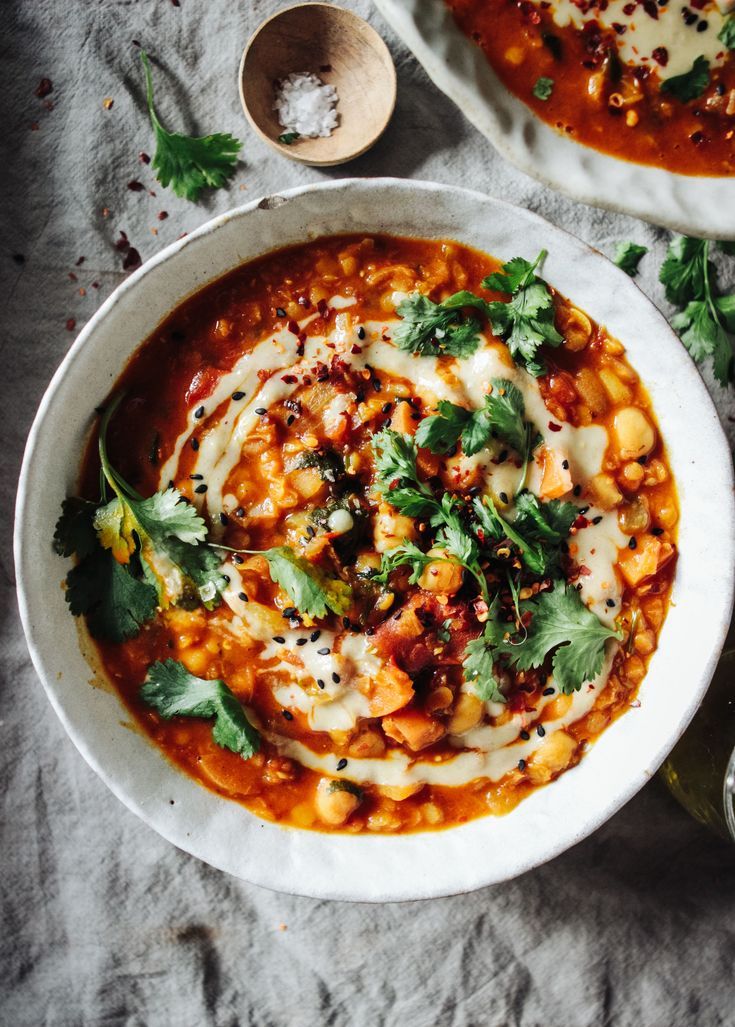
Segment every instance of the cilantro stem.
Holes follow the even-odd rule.
[[[122,500],[129,498],[141,502],[143,497],[116,472],[110,463],[107,451],[107,432],[111,421],[125,395],[124,391],[120,392],[108,403],[101,417],[98,435],[98,448],[101,466],[101,471],[110,486],[118,497]]]

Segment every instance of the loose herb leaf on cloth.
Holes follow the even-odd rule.
[[[564,340],[554,326],[554,308],[553,297],[546,283],[535,275],[535,271],[546,255],[546,251],[541,251],[533,264],[522,258],[515,258],[502,266],[502,270],[486,277],[482,282],[483,288],[509,293],[512,298],[508,302],[498,301],[487,303],[486,311],[493,328],[505,341],[515,362],[537,378],[546,372],[546,366],[538,354],[539,348],[544,344],[556,347]]]
[[[212,733],[213,740],[220,746],[228,749],[247,760],[258,752],[261,740],[258,732],[249,721],[241,705],[226,684],[220,680],[206,680],[192,675],[178,661],[169,659],[151,664],[145,683],[140,690],[140,698],[166,720],[176,716],[215,718]]]
[[[648,247],[629,241],[621,241],[618,245],[613,259],[614,263],[631,277],[636,277],[638,272],[638,267],[641,260],[648,251]]]
[[[440,303],[436,303],[420,293],[411,294],[399,304],[396,311],[402,320],[393,330],[393,341],[400,349],[423,355],[448,355],[462,358],[470,356],[477,350],[480,340],[480,324],[476,317],[464,313],[462,308],[469,305],[484,309],[484,301],[468,292],[460,292]]]
[[[716,379],[724,385],[733,380],[733,341],[730,333],[735,332],[735,296],[720,296],[715,268],[710,258],[710,241],[683,236],[674,240],[670,245],[659,276],[665,287],[667,299],[682,309],[671,321],[695,361],[702,363],[711,358]]]
[[[684,103],[695,99],[702,95],[709,84],[709,71],[710,61],[700,54],[694,61],[690,70],[682,74],[665,79],[661,84],[660,91],[674,96]]]
[[[326,616],[328,609],[339,615],[344,615],[351,605],[352,591],[348,584],[338,579],[331,578],[305,559],[299,556],[289,546],[279,546],[259,553],[267,560],[272,580],[284,590],[295,607],[303,614],[311,618],[321,618]]]
[[[233,174],[242,142],[227,133],[217,133],[202,137],[193,137],[167,131],[158,119],[153,102],[153,89],[150,62],[146,53],[140,51],[145,71],[147,105],[156,140],[156,150],[152,163],[162,187],[171,186],[176,195],[195,202],[204,187],[221,188]]]
[[[621,639],[619,633],[605,626],[583,602],[576,588],[559,579],[551,591],[542,592],[524,606],[533,612],[526,638],[514,644],[503,642],[499,644],[498,649],[518,671],[541,667],[549,654],[553,653],[552,664],[555,682],[562,693],[567,694],[580,689],[584,683],[593,680],[602,669],[605,653],[605,644],[610,639]]]
[[[481,636],[469,642],[465,651],[465,658],[462,665],[465,681],[472,686],[476,694],[482,701],[505,702],[505,697],[500,689],[500,685],[494,667],[497,648],[503,641],[508,632],[508,626],[501,623],[498,619],[498,601],[496,597],[490,606],[488,617]]]

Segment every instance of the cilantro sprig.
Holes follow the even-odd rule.
[[[715,376],[723,386],[733,381],[733,335],[735,331],[735,295],[720,295],[715,268],[710,258],[711,241],[682,236],[671,243],[660,272],[660,280],[665,287],[666,298],[681,309],[671,322],[695,361],[702,364],[711,359]]]
[[[446,355],[462,358],[470,356],[475,353],[479,345],[480,321],[474,316],[465,314],[463,308],[473,306],[483,310],[484,301],[470,292],[461,291],[438,304],[420,293],[414,293],[406,298],[397,306],[396,311],[402,320],[396,327],[393,334],[393,340],[400,349],[423,355]]]
[[[510,294],[511,299],[507,301],[496,301],[487,304],[486,311],[493,328],[505,341],[515,362],[526,369],[532,376],[539,377],[546,372],[546,366],[538,353],[539,348],[545,344],[556,348],[564,340],[555,327],[553,297],[547,284],[534,273],[546,256],[546,251],[542,250],[533,263],[518,257],[504,264],[501,270],[486,277],[482,283],[482,287]]]
[[[621,241],[618,245],[613,260],[614,263],[631,277],[637,277],[639,263],[648,251],[647,247],[631,241]]]
[[[621,633],[605,626],[583,602],[577,589],[558,578],[551,590],[542,592],[523,606],[532,613],[529,629],[521,641],[506,640],[499,643],[495,652],[506,659],[510,665],[521,671],[540,668],[551,654],[554,679],[560,691],[566,695],[579,690],[583,684],[594,679],[602,669],[607,641],[611,639],[621,640]]]
[[[152,664],[139,694],[143,702],[154,709],[164,719],[168,720],[175,716],[202,718],[214,718],[212,737],[216,744],[237,754],[246,760],[258,753],[261,742],[260,734],[249,721],[240,703],[226,684],[221,679],[209,680],[197,677],[188,672],[180,662],[171,659]]]
[[[499,605],[497,596],[489,607],[488,616],[481,635],[467,644],[463,664],[464,680],[472,686],[473,690],[483,702],[505,702],[506,699],[500,688],[500,683],[495,671],[495,663],[498,649],[508,632],[508,625],[501,623],[498,618]]]
[[[352,603],[352,591],[349,585],[339,579],[332,578],[287,546],[279,546],[259,553],[267,560],[272,580],[282,588],[299,612],[311,618],[324,618],[329,610],[340,616],[346,613]]]
[[[171,186],[176,195],[195,202],[204,187],[221,188],[234,172],[238,154],[242,146],[240,141],[228,133],[217,133],[201,137],[193,137],[178,133],[168,132],[161,123],[154,107],[152,78],[149,58],[144,50],[140,52],[145,71],[147,107],[155,135],[156,149],[152,165],[162,186]]]

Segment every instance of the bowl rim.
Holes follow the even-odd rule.
[[[373,25],[349,8],[338,7],[324,0],[306,0],[278,10],[261,22],[250,35],[243,50],[238,69],[238,92],[242,109],[248,123],[258,136],[281,155],[306,166],[321,167],[335,167],[349,162],[361,156],[374,146],[385,132],[394,114],[397,98],[397,74],[391,52],[383,38]],[[253,117],[246,100],[244,88],[245,68],[250,52],[256,40],[269,25],[301,7],[317,7],[339,12],[341,16],[347,15],[350,19],[367,27],[374,38],[376,47],[381,47],[387,58],[390,96],[384,119],[375,133],[366,143],[348,154],[334,159],[320,159],[301,156],[297,150],[270,137]]]
[[[733,600],[735,553],[735,502],[732,495],[733,471],[725,435],[703,381],[675,334],[636,283],[591,247],[533,213],[473,191],[431,182],[385,178],[381,179],[345,179],[296,187],[249,203],[213,218],[184,238],[171,243],[117,287],[81,331],[53,377],[42,400],[28,438],[18,487],[14,547],[20,614],[33,664],[52,704],[71,740],[92,768],[123,803],[168,841],[214,866],[266,888],[314,897],[367,901],[398,901],[457,894],[514,877],[551,859],[589,835],[623,806],[651,777],[685,729],[709,683],[727,632]],[[30,491],[34,458],[42,439],[45,416],[80,353],[110,313],[145,278],[186,248],[196,248],[229,222],[246,218],[256,210],[271,210],[316,192],[329,194],[332,208],[340,191],[351,202],[354,194],[380,190],[399,193],[418,192],[427,203],[432,192],[454,194],[455,199],[506,211],[512,217],[531,222],[534,228],[550,235],[564,236],[587,261],[605,267],[605,275],[616,277],[621,289],[630,287],[658,321],[662,338],[668,335],[672,358],[688,369],[694,407],[707,414],[713,433],[708,445],[707,460],[717,463],[722,477],[713,484],[721,504],[718,523],[724,528],[718,564],[722,575],[710,648],[702,662],[699,678],[679,712],[674,730],[645,752],[644,765],[628,770],[625,785],[599,803],[580,825],[554,824],[555,838],[530,854],[519,856],[510,872],[473,871],[470,881],[453,882],[453,869],[436,879],[421,877],[410,884],[387,880],[364,882],[351,879],[348,866],[339,880],[283,882],[277,868],[260,864],[245,875],[230,859],[208,851],[202,837],[163,821],[161,810],[150,810],[139,794],[132,794],[91,750],[84,733],[74,726],[50,665],[50,653],[41,649],[32,617],[34,601],[26,585],[26,561],[29,557],[26,523],[33,498]],[[430,839],[453,837],[448,845],[457,855],[478,834],[465,830],[499,819],[488,816],[448,830],[397,836],[333,835],[276,826],[276,831],[324,839],[346,859],[360,838],[382,855],[394,843],[406,839],[420,840],[424,847],[433,845]],[[177,778],[229,805],[244,808],[203,788],[164,759],[160,760]],[[549,789],[539,789],[521,804],[519,810]],[[141,732],[146,743],[161,757],[161,751]],[[272,828],[248,812],[258,826]],[[599,742],[579,766],[589,762]],[[562,777],[556,787],[578,769],[574,768]],[[171,310],[185,300],[185,295],[175,302]],[[426,237],[420,227],[415,237]]]
[[[383,17],[417,59],[434,83],[507,160],[533,179],[571,199],[614,212],[631,215],[681,233],[718,240],[735,238],[735,176],[687,176],[652,165],[628,162],[561,135],[535,115],[533,111],[505,87],[482,52],[458,29],[444,0],[372,0]]]

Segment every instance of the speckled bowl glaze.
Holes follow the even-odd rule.
[[[735,527],[730,456],[715,410],[691,360],[661,315],[628,277],[598,253],[533,214],[476,193],[431,183],[379,179],[339,181],[290,190],[252,203],[217,218],[167,248],[124,282],[86,325],[54,377],[40,407],[28,441],[18,493],[15,550],[20,608],[31,656],[51,702],[77,748],[120,800],[165,838],[212,865],[251,882],[281,891],[338,899],[377,901],[415,899],[461,892],[508,879],[555,856],[591,833],[647,782],[688,723],[709,682],[725,636],[732,606]],[[276,247],[335,232],[382,232],[459,240],[502,257],[535,255],[543,246],[549,250],[544,276],[621,339],[650,391],[678,483],[681,505],[680,554],[671,609],[640,695],[641,703],[608,728],[578,766],[530,796],[505,818],[487,817],[450,830],[401,836],[337,835],[295,830],[259,820],[245,808],[204,789],[172,765],[138,728],[129,729],[131,717],[112,687],[91,687],[85,644],[57,586],[69,563],[51,554],[51,536],[62,498],[75,489],[77,468],[94,413],[134,350],[181,301],[230,269]]]
[[[444,0],[373,0],[385,19],[413,52],[434,82],[490,141],[500,153],[527,174],[571,198],[611,210],[626,213],[690,235],[720,239],[735,239],[735,178],[678,175],[659,168],[627,162],[586,147],[555,131],[541,120],[499,80],[482,51],[458,29]]]

